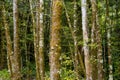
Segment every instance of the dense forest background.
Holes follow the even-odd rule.
[[[0,80],[120,80],[120,40],[120,0],[0,0]]]

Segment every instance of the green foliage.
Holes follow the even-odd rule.
[[[27,67],[23,67],[22,72],[23,77],[22,75],[23,79],[24,78],[28,75],[32,78],[34,78],[36,76],[36,72],[35,67],[36,69],[35,64],[31,63],[28,62],[28,63]]]
[[[63,67],[62,67],[60,75],[61,79],[62,80],[75,80],[76,78],[73,70],[68,70],[67,68]],[[45,74],[45,80],[50,80],[50,71],[47,71]]]
[[[63,80],[75,80],[76,77],[74,73],[73,66],[73,61],[70,56],[65,55],[65,53],[62,53],[61,58],[62,58],[61,67],[61,74],[60,75]],[[68,52],[67,54],[69,54]]]
[[[4,70],[0,71],[0,80],[10,80],[10,75],[7,69],[2,69]]]
[[[67,68],[63,67],[61,71],[61,78],[64,80],[75,80],[76,78],[76,77],[73,70],[68,70]]]
[[[50,80],[50,71],[46,71],[45,76],[45,80]]]

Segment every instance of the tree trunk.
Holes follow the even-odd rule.
[[[96,46],[97,50],[97,54],[98,66],[97,64],[98,70],[98,80],[104,80],[103,73],[103,62],[102,49],[102,41],[101,30],[98,17],[98,14],[96,12],[96,40],[97,48]],[[96,7],[96,9],[97,9],[97,8]]]
[[[91,46],[92,44],[91,49],[91,57],[92,69],[91,67],[92,71],[92,76],[93,80],[96,80],[97,78],[97,50],[96,45],[97,47],[96,40],[96,34],[95,36],[96,32],[96,26],[97,28],[96,22],[97,8],[96,0],[91,0],[92,10],[92,23],[91,36]]]
[[[53,1],[52,6],[52,19],[51,34],[50,49],[50,80],[60,80],[60,64],[59,60],[61,51],[60,40],[60,33],[61,25],[61,21],[60,17],[61,19],[62,4],[61,0],[51,0]]]
[[[100,28],[97,24],[98,28],[97,30],[98,30],[96,34],[97,38],[96,41],[97,39],[97,50],[98,48],[97,52],[98,64],[98,80],[104,80],[103,73],[103,61],[102,50],[102,46],[101,43],[102,43],[101,39],[102,41],[100,32]],[[97,22],[98,22],[98,21],[97,20]]]
[[[13,53],[12,48],[12,44],[11,40],[10,35],[8,24],[6,20],[6,12],[3,4],[3,11],[2,9],[3,15],[3,19],[5,31],[5,33],[7,44],[7,56],[8,70],[10,71],[10,75],[13,76],[12,71],[12,62],[11,61]]]
[[[43,4],[43,0],[39,0],[39,9],[38,7],[39,13],[38,11],[39,19],[39,23],[38,21],[39,25],[38,26],[39,30],[39,34],[38,38],[39,36],[38,42],[39,40],[39,48],[38,52],[39,50],[39,56],[38,54],[39,58],[39,62],[38,60],[39,66],[39,70],[40,80],[44,80],[45,79],[45,75],[44,72],[45,74],[44,69],[44,31],[43,18],[43,8],[44,10]]]
[[[0,26],[0,58],[1,56],[0,61],[0,70],[4,69],[5,67],[6,69],[6,57],[7,57],[5,53],[5,46],[4,48],[5,44],[5,40],[4,42],[5,37],[4,36],[5,34],[3,30],[2,31],[3,25],[1,21]],[[3,11],[0,9],[1,11],[1,15]],[[3,17],[2,15],[1,17]],[[1,7],[2,7],[2,6],[1,5]]]
[[[81,3],[82,17],[82,26],[83,34],[83,38],[84,46],[83,44],[84,48],[84,53],[85,61],[86,75],[86,80],[92,80],[91,70],[90,59],[90,55],[88,43],[89,43],[88,37],[89,38],[88,30],[87,17],[87,1],[86,0],[82,0]]]
[[[111,36],[110,31],[111,31],[110,27],[110,23],[109,12],[109,0],[106,0],[106,24],[108,29],[107,30],[107,38],[108,46],[107,44],[108,50],[108,58],[109,72],[109,80],[113,80],[113,70],[112,61],[111,48],[111,42],[110,38]]]
[[[38,57],[38,40],[37,36],[38,38],[37,34],[38,30],[37,32],[37,24],[38,20],[35,22],[35,17],[34,16],[32,4],[32,0],[29,0],[31,13],[33,26],[33,30],[34,42],[34,52],[35,56],[36,70],[36,80],[39,80],[40,79],[39,72],[39,67],[38,60],[39,62]],[[36,12],[36,16],[38,16],[38,12]],[[36,18],[38,19],[38,17]],[[36,11],[37,11],[37,10],[36,9]]]
[[[3,31],[1,30],[2,28],[2,23],[0,21],[0,33]],[[2,44],[2,34],[0,34],[0,44]],[[2,54],[2,49],[1,51],[2,45],[0,45],[0,54],[1,52]],[[0,65],[1,65],[1,58],[0,57]],[[2,11],[1,8],[0,6],[0,10]],[[1,53],[0,55],[0,56],[1,57]],[[1,71],[1,66],[0,68]],[[0,13],[1,15],[1,11]]]
[[[74,42],[74,49],[75,63],[75,73],[76,75],[78,80],[80,80],[80,77],[79,70],[80,72],[79,68],[80,70],[79,65],[79,60],[78,56],[79,58],[78,53],[78,47],[77,34],[77,11],[76,13],[77,9],[77,4],[76,0],[74,0],[74,12],[73,19],[74,17],[73,27],[74,28],[73,31],[74,38],[73,36]]]
[[[13,65],[12,63],[13,67],[12,65],[13,69],[12,67],[13,71],[12,69],[13,73],[12,80],[21,80],[21,75],[20,68],[21,70],[20,66],[21,68],[20,63],[21,60],[20,59],[20,54],[19,45],[19,41],[18,28],[18,5],[17,7],[18,0],[13,0],[13,18],[14,28],[13,32],[14,30],[14,40],[13,38],[14,42],[14,53],[12,61]]]

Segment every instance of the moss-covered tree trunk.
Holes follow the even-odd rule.
[[[52,6],[52,18],[51,33],[50,48],[50,80],[60,80],[60,64],[59,60],[61,51],[60,40],[60,36],[61,22],[61,18],[60,20],[61,16],[61,13],[62,9],[61,11],[62,4],[61,0],[51,0],[53,1]]]
[[[92,46],[91,47],[91,58],[92,68],[91,66],[92,72],[92,76],[93,80],[96,80],[97,78],[97,73],[98,75],[97,70],[97,49],[96,45],[97,47],[96,40],[96,26],[97,28],[96,22],[97,8],[96,0],[91,0],[92,10],[92,22],[91,35],[91,45],[94,45]]]
[[[38,62],[39,64],[39,70],[40,80],[44,80],[45,79],[45,75],[44,72],[45,74],[44,69],[44,31],[43,18],[43,8],[44,10],[43,3],[44,1],[43,0],[39,0],[39,7],[38,8],[39,12],[38,10],[39,20],[38,25],[39,23],[38,27],[39,31],[38,37],[40,38],[38,39],[39,43],[39,49],[38,47],[39,51],[38,49],[39,52],[39,56],[38,54],[39,58],[38,56],[39,60]]]
[[[32,0],[29,0],[31,13],[32,21],[33,25],[33,29],[34,43],[34,51],[35,57],[36,71],[36,80],[41,80],[40,77],[40,73],[39,60],[39,43],[38,45],[39,41],[38,43],[39,33],[39,24],[40,26],[39,21],[39,17],[40,19],[39,14],[39,6],[40,8],[39,4],[35,4],[37,5],[36,8],[36,16],[35,18],[32,4]],[[35,20],[36,18],[36,22]],[[36,1],[36,3],[37,3],[37,2]]]
[[[96,36],[95,34],[96,38],[96,42],[97,46],[96,45],[97,51],[97,64],[98,70],[97,68],[98,72],[98,80],[104,80],[103,73],[103,57],[102,53],[103,55],[102,50],[102,41],[101,28],[99,21],[98,14],[98,9],[96,5]],[[96,1],[96,3],[97,3],[97,2]]]
[[[101,46],[102,41],[101,34],[99,33],[101,33],[99,24],[97,25],[98,27],[96,33],[97,39],[96,37],[97,45],[97,50],[98,48],[97,52],[97,56],[98,60],[97,58],[98,63],[97,68],[98,66],[98,80],[104,80],[103,73],[103,62],[102,49],[102,44]],[[98,20],[97,21],[98,23]]]
[[[38,53],[37,44],[38,46],[37,42],[37,38],[36,27],[35,17],[33,11],[32,0],[29,0],[30,6],[31,15],[32,19],[33,30],[34,44],[34,53],[35,57],[36,71],[36,80],[39,80],[39,75],[38,62],[38,55],[37,55]],[[38,14],[38,13],[39,12],[35,13]],[[37,15],[36,14],[36,16],[37,16]]]
[[[12,48],[12,44],[9,30],[8,24],[6,20],[6,12],[3,4],[3,10],[2,8],[3,16],[3,20],[4,24],[5,34],[7,45],[7,56],[8,70],[10,71],[10,75],[13,76],[12,71],[12,60],[11,62],[13,52]]]
[[[4,34],[5,36],[3,29],[3,25],[1,20],[0,29],[0,70],[4,69],[6,66],[5,67],[6,63],[6,56],[4,48],[5,48],[4,45],[5,47],[4,38],[5,40]],[[2,12],[0,13],[2,14]],[[2,16],[3,15],[1,15],[1,16]]]
[[[45,79],[44,64],[44,33],[43,18],[43,8],[44,10],[43,3],[44,1],[43,0],[39,0],[36,5],[37,5],[36,8],[36,23],[35,21],[35,17],[33,13],[32,0],[29,0],[30,4],[31,13],[33,25],[33,29],[34,41],[34,52],[35,56],[36,68],[36,80],[44,80]]]
[[[73,33],[74,37],[73,35],[74,43],[74,49],[75,63],[75,73],[76,75],[78,80],[80,80],[80,76],[79,71],[80,73],[80,69],[79,65],[80,67],[79,62],[78,50],[78,46],[77,35],[77,29],[78,31],[77,24],[77,4],[76,0],[74,0],[74,12],[73,19],[74,17],[73,28]]]

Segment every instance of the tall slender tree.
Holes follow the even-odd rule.
[[[74,0],[74,15],[73,16],[74,20],[73,25],[73,31],[74,29],[73,34],[74,38],[73,36],[74,42],[74,49],[75,63],[75,67],[74,65],[75,69],[75,72],[77,76],[77,79],[79,80],[80,78],[79,70],[80,72],[79,67],[79,58],[78,51],[78,47],[77,34],[77,29],[78,31],[77,24],[77,2],[78,1]]]
[[[103,61],[102,48],[102,40],[101,31],[101,27],[99,23],[98,13],[98,9],[96,5],[96,13],[97,11],[96,16],[96,36],[95,34],[96,38],[96,40],[97,48],[96,46],[97,50],[97,61],[98,63],[97,62],[98,72],[98,80],[104,80],[103,73]],[[96,3],[97,3],[97,2],[96,1]]]
[[[3,15],[3,19],[5,31],[6,40],[7,44],[7,58],[8,56],[7,60],[8,66],[8,70],[10,71],[10,75],[13,76],[12,71],[12,62],[11,61],[13,52],[11,39],[9,29],[8,24],[6,20],[6,13],[4,5],[3,6],[2,11]]]
[[[92,22],[91,35],[91,44],[94,46],[91,46],[91,56],[92,70],[92,76],[93,80],[96,80],[97,78],[97,49],[96,45],[97,47],[96,40],[96,34],[95,36],[96,32],[96,28],[97,26],[96,22],[97,8],[96,0],[91,0],[92,10]]]
[[[109,80],[113,80],[113,70],[112,61],[111,48],[111,41],[110,36],[111,38],[111,32],[110,34],[111,31],[110,26],[111,22],[110,24],[110,20],[109,16],[110,18],[109,13],[109,0],[106,0],[106,26],[108,27],[107,32],[107,42],[108,46],[107,44],[108,50],[108,58],[109,72]]]
[[[87,16],[87,0],[81,0],[81,4],[82,18],[82,25],[83,35],[83,39],[84,45],[83,43],[84,49],[84,53],[85,61],[86,75],[86,80],[92,80],[91,69],[90,61],[90,57],[89,46],[88,47],[89,41],[89,36],[88,29]]]
[[[0,65],[0,69],[4,69],[6,66],[6,57],[5,50],[4,45],[5,47],[5,41],[4,43],[5,36],[4,38],[5,32],[1,29],[5,28],[3,27],[4,23],[4,20],[2,24],[2,21],[3,15],[0,16],[1,17],[0,30],[0,57],[1,55],[0,63],[1,67]],[[3,14],[4,13],[3,8],[3,3],[1,2],[0,10],[1,10],[0,14]]]
[[[43,38],[44,40],[43,36],[44,38],[43,33],[43,10],[42,9],[43,5],[43,1],[42,0],[36,1],[36,17],[34,15],[32,3],[32,0],[29,0],[31,12],[33,26],[33,30],[34,42],[34,52],[35,56],[36,68],[36,80],[44,80],[44,64],[43,60],[44,62],[43,58],[44,60],[43,55],[43,44],[44,46],[43,42]],[[36,19],[36,22],[35,20]]]
[[[38,61],[38,53],[37,44],[38,46],[37,42],[37,38],[36,25],[37,25],[35,21],[35,17],[33,11],[32,0],[29,0],[30,6],[31,16],[32,18],[33,30],[34,44],[34,53],[35,57],[36,69],[36,80],[37,80],[41,79],[39,77],[39,71],[38,64],[39,66]],[[37,13],[38,13],[38,12],[37,11]]]
[[[39,36],[38,34],[39,40],[38,38],[39,44],[39,51],[38,49],[39,55],[39,63],[38,61],[39,65],[39,71],[40,79],[43,80],[45,79],[44,70],[44,31],[43,18],[43,8],[44,10],[43,4],[43,0],[39,0],[39,10],[38,8],[39,12],[38,11],[39,18],[39,22],[37,23],[39,23],[38,27],[39,31]]]
[[[52,20],[51,29],[51,33],[50,48],[50,80],[60,80],[60,64],[59,60],[61,51],[60,40],[60,33],[61,25],[61,21],[60,17],[61,19],[62,4],[61,0],[52,0]]]
[[[14,40],[13,38],[14,42],[13,44],[14,52],[12,62],[13,67],[12,65],[13,69],[12,67],[13,71],[12,69],[13,73],[12,80],[21,80],[21,73],[20,70],[21,70],[20,66],[21,68],[20,63],[20,55],[19,44],[19,40],[18,27],[18,0],[13,0],[13,18],[14,28],[13,32],[14,30]]]
[[[44,33],[43,18],[43,8],[44,10],[43,4],[43,0],[39,0],[37,5],[36,8],[36,23],[35,21],[35,17],[33,13],[32,0],[28,1],[30,2],[31,15],[32,15],[33,28],[34,42],[34,51],[35,55],[36,69],[36,79],[39,80],[44,80],[45,79],[45,75],[44,72],[45,74],[44,69],[44,50],[43,52],[44,48]]]
[[[98,13],[97,4],[96,0],[91,0],[92,10],[92,22],[91,37],[91,41],[94,46],[93,45],[91,49],[91,53],[92,67],[92,74],[93,80],[96,80],[98,77],[98,80],[103,80],[103,63],[102,52],[101,37],[101,31],[98,18]],[[97,63],[98,60],[98,65]],[[97,68],[98,66],[98,70]]]

